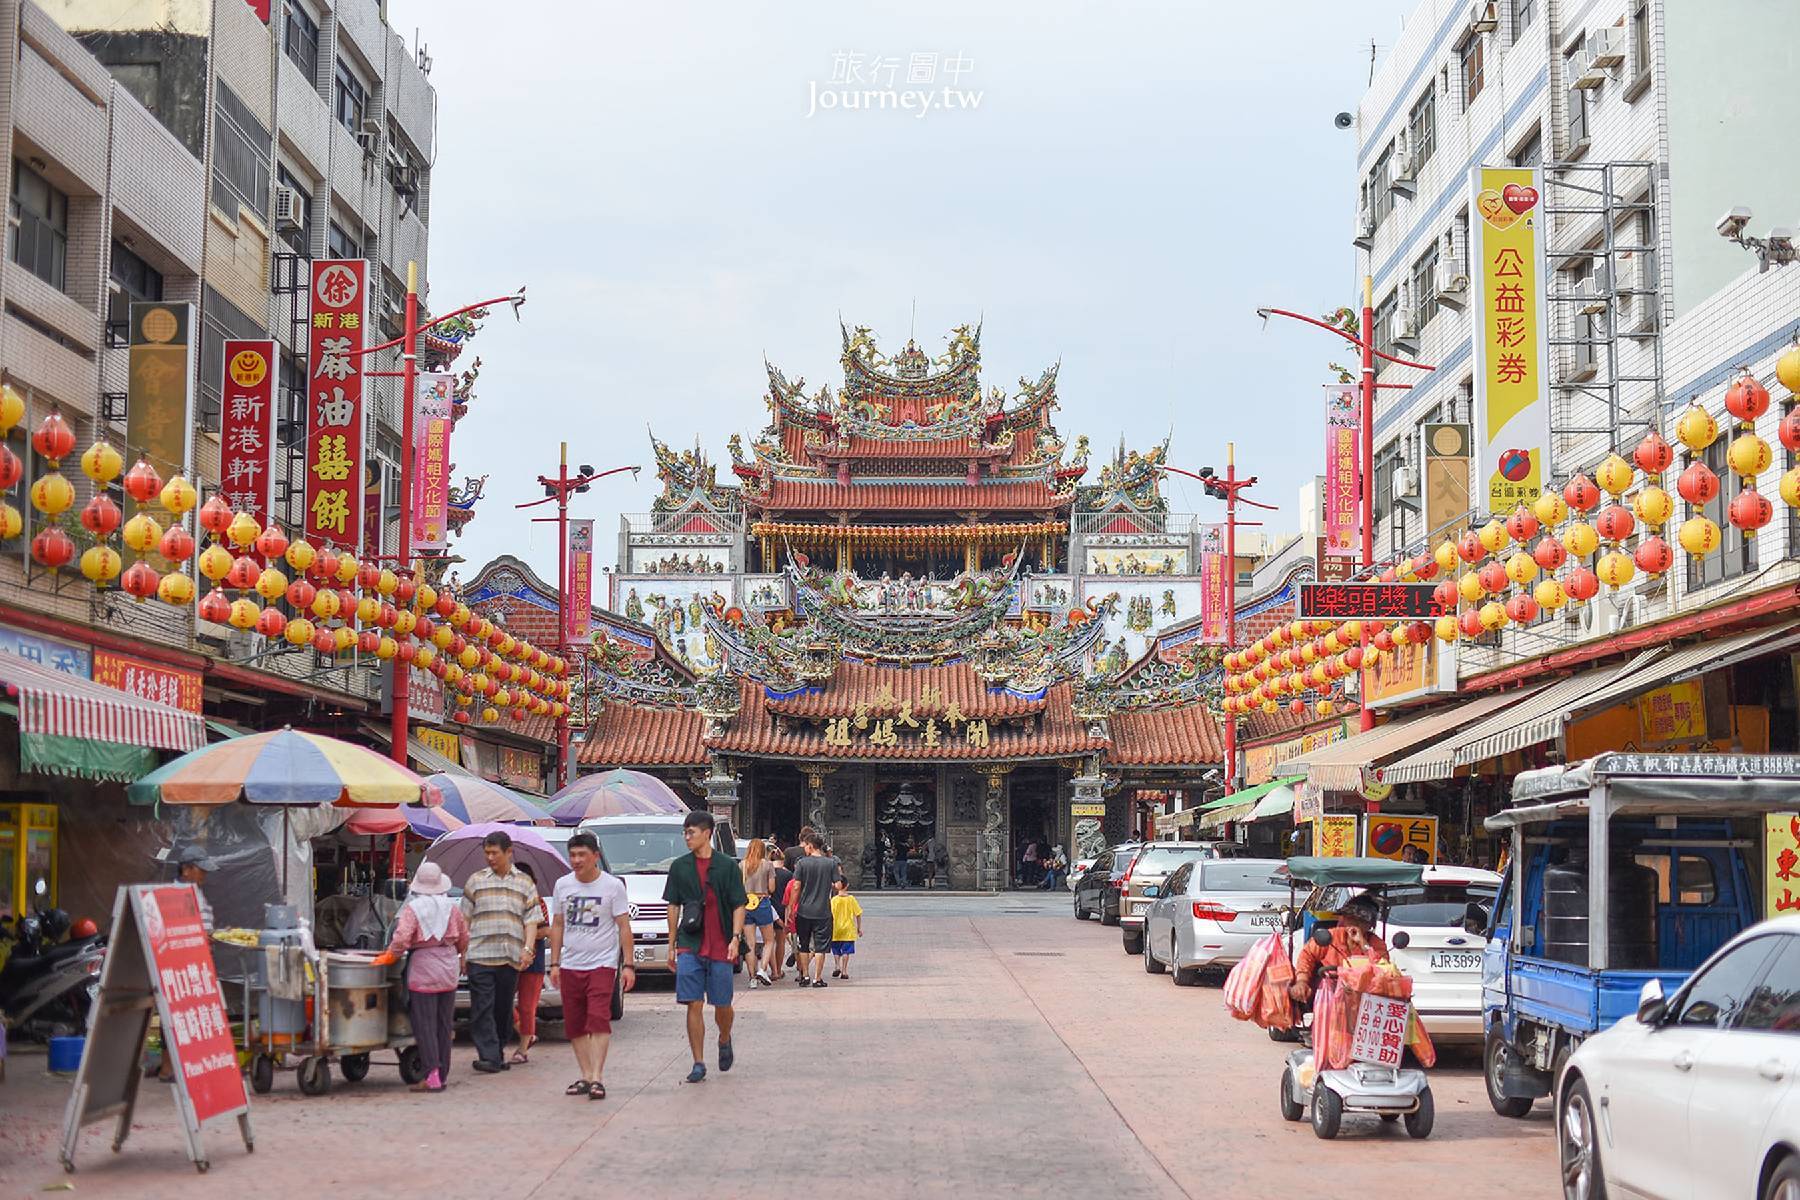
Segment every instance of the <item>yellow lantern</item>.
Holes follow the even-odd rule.
[[[1780,480],[1779,491],[1781,498],[1791,507],[1800,508],[1800,466],[1796,466],[1785,473]]]
[[[1553,577],[1546,577],[1538,582],[1533,591],[1533,598],[1540,607],[1547,611],[1554,611],[1566,604],[1567,596],[1560,582]]]
[[[32,486],[29,493],[30,502],[37,511],[54,518],[67,511],[74,503],[74,490],[68,479],[59,473],[51,472],[40,477]]]
[[[1593,553],[1599,544],[1598,534],[1589,523],[1578,521],[1570,525],[1561,538],[1567,553],[1580,559]]]
[[[1751,478],[1770,468],[1773,460],[1770,444],[1752,431],[1746,430],[1733,440],[1727,451],[1727,463],[1735,473],[1742,477]]]
[[[1788,348],[1778,359],[1775,368],[1777,379],[1792,392],[1800,393],[1800,345]],[[6,422],[7,427],[16,422]],[[4,428],[0,428],[0,434],[4,434]]]
[[[1413,565],[1413,559],[1409,557],[1401,559],[1397,571],[1399,579],[1404,582],[1415,582],[1418,577]]]
[[[1711,445],[1718,435],[1717,422],[1699,404],[1691,403],[1677,422],[1675,431],[1678,439],[1691,450],[1699,452]]]
[[[466,672],[457,664],[452,662],[446,664],[444,679],[447,685],[456,686],[464,676]]]
[[[436,650],[429,644],[419,645],[415,653],[413,663],[421,670],[428,669],[437,658]]]
[[[202,575],[212,582],[217,583],[225,578],[232,568],[234,556],[221,545],[215,542],[209,545],[198,557],[197,565]]]
[[[25,402],[21,393],[10,384],[0,385],[0,437],[3,437],[25,417]]]
[[[1633,483],[1634,473],[1632,466],[1626,459],[1615,452],[1608,455],[1596,470],[1595,480],[1603,490],[1616,498],[1628,491]]]
[[[423,613],[430,611],[435,605],[438,594],[437,590],[428,583],[419,582],[416,588],[414,600],[414,606],[418,612]]]
[[[1434,558],[1442,572],[1448,573],[1456,569],[1459,559],[1454,542],[1446,541],[1438,545],[1434,553]]]
[[[316,629],[311,621],[303,617],[296,617],[289,621],[284,630],[284,636],[289,643],[295,646],[304,646],[310,643]]]
[[[452,626],[459,628],[467,623],[471,614],[467,605],[459,602],[454,607],[449,621]]]
[[[356,618],[361,624],[368,625],[374,623],[380,611],[380,602],[372,596],[363,596],[356,605]]]
[[[118,451],[104,440],[96,442],[83,453],[80,460],[81,469],[86,476],[97,483],[105,485],[117,478],[123,469],[122,459]]]
[[[1659,487],[1649,486],[1642,489],[1633,499],[1633,510],[1639,520],[1649,527],[1658,528],[1665,524],[1673,514],[1673,500],[1669,493]]]
[[[1331,679],[1322,662],[1314,665],[1308,675],[1308,681],[1314,689],[1324,689],[1329,686]]]
[[[1600,557],[1595,566],[1595,574],[1602,582],[1615,589],[1629,583],[1636,573],[1636,567],[1632,557],[1620,550],[1613,550]]]
[[[232,627],[246,631],[254,628],[261,613],[261,608],[256,602],[245,597],[240,597],[231,603],[228,622]]]
[[[1539,573],[1539,566],[1531,554],[1522,550],[1515,553],[1508,558],[1505,569],[1508,578],[1514,583],[1522,587],[1535,579]]]
[[[1336,655],[1345,648],[1336,630],[1326,633],[1323,644],[1327,653]]]
[[[1497,601],[1490,601],[1481,607],[1478,614],[1480,622],[1484,629],[1491,632],[1500,629],[1508,623],[1509,619],[1504,605]]]
[[[1486,593],[1477,573],[1469,572],[1461,576],[1457,585],[1458,593],[1463,600],[1470,603],[1478,602]]]
[[[1364,647],[1364,654],[1362,665],[1364,669],[1371,668],[1378,664],[1384,655],[1380,647],[1373,644]]]
[[[1442,642],[1454,642],[1458,635],[1457,619],[1453,616],[1444,615],[1437,618],[1434,625],[1435,636]]]
[[[392,637],[382,636],[377,642],[376,654],[378,658],[385,661],[394,658],[399,644]]]
[[[360,568],[360,565],[353,555],[346,554],[339,556],[336,578],[340,584],[349,584],[355,579]]]
[[[377,577],[376,591],[383,596],[392,596],[397,589],[399,581],[397,575],[391,569],[382,568]]]
[[[83,575],[98,586],[102,587],[118,576],[122,568],[122,561],[117,552],[104,545],[95,545],[83,553],[80,560],[80,569]]]
[[[492,723],[498,721],[500,715],[498,710],[494,707],[490,705],[485,707],[481,711],[481,721],[488,723]],[[1274,706],[1271,704],[1266,707],[1272,711]]]
[[[331,619],[338,615],[341,606],[338,594],[331,589],[321,588],[316,593],[310,607],[313,615],[321,621]]]
[[[506,688],[499,688],[491,697],[496,706],[503,708],[511,707],[513,698],[512,694]],[[1301,679],[1301,686],[1292,689],[1298,691],[1304,690],[1304,680]],[[1298,674],[1294,678],[1301,678]]]
[[[1568,508],[1563,496],[1554,489],[1546,489],[1533,501],[1532,510],[1542,526],[1547,529],[1561,523],[1567,516]]]
[[[476,648],[472,646],[466,646],[459,656],[460,665],[467,669],[474,669],[479,661],[479,654]]]
[[[356,632],[348,626],[340,626],[333,630],[335,649],[339,652],[346,651],[355,645],[357,640]]]
[[[1299,650],[1301,661],[1309,665],[1318,659],[1318,651],[1310,640],[1301,645]]]
[[[1496,520],[1490,522],[1479,531],[1478,539],[1483,548],[1490,554],[1495,554],[1509,543],[1510,537],[1503,523]]]
[[[455,631],[447,625],[438,625],[433,631],[431,640],[438,649],[447,649],[455,639]]]
[[[124,523],[122,531],[122,538],[125,545],[141,554],[156,549],[163,535],[163,530],[157,521],[144,512],[140,511]]]
[[[22,531],[23,525],[22,516],[18,509],[9,503],[0,503],[0,539],[8,539],[18,536]]]
[[[1685,551],[1694,557],[1701,557],[1717,549],[1721,540],[1719,527],[1707,517],[1697,515],[1683,522],[1678,533],[1678,540]]]
[[[405,635],[413,632],[416,628],[418,619],[417,615],[405,609],[401,609],[395,613],[393,629],[396,634]]]
[[[296,572],[304,573],[311,567],[317,556],[315,548],[304,540],[296,539],[286,548],[285,559]]]
[[[198,504],[198,495],[193,485],[180,475],[171,477],[165,484],[159,496],[162,506],[168,511],[178,517],[193,509]]]
[[[178,607],[191,603],[194,597],[195,586],[191,578],[183,573],[176,571],[164,575],[158,585],[157,598],[163,603]]]
[[[288,586],[288,578],[276,568],[268,567],[259,574],[255,587],[257,594],[267,601],[271,602],[275,601],[284,595]]]
[[[262,531],[260,526],[253,516],[247,512],[237,512],[225,530],[227,539],[241,550],[248,549]]]
[[[1361,641],[1363,632],[1362,622],[1355,620],[1344,623],[1341,629],[1342,634],[1352,645]]]

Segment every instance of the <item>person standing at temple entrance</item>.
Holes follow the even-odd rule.
[[[815,833],[808,833],[805,840],[806,856],[792,867],[800,892],[795,907],[795,944],[800,986],[827,987],[822,977],[830,947],[832,919],[831,902],[835,882],[842,877],[839,860],[826,854],[823,840]]]

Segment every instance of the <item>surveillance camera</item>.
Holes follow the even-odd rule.
[[[1768,247],[1771,251],[1780,252],[1788,252],[1793,249],[1795,233],[1795,228],[1778,226],[1770,228],[1767,238]]]
[[[1716,228],[1720,236],[1729,239],[1735,239],[1741,235],[1754,215],[1749,207],[1738,206],[1731,209],[1716,222]]]
[[[1334,118],[1333,122],[1335,127],[1339,129],[1350,129],[1354,124],[1354,118],[1352,114],[1348,112],[1338,112]]]

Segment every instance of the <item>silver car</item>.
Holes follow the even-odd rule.
[[[1275,881],[1283,859],[1201,858],[1182,864],[1162,883],[1145,916],[1144,966],[1147,973],[1160,974],[1173,967],[1174,983],[1188,987],[1198,982],[1202,969],[1230,967],[1241,960],[1258,939],[1284,927],[1284,908],[1290,895],[1287,883]]]

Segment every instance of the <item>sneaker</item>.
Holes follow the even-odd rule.
[[[720,1072],[728,1072],[733,1066],[735,1059],[734,1044],[730,1041],[719,1042],[718,1051],[718,1064]]]
[[[757,976],[752,975],[749,981],[749,988],[754,991],[759,985],[759,980]]]
[[[810,986],[810,981],[808,977],[802,975],[796,977],[796,982],[798,985],[803,987]]]
[[[767,970],[761,970],[756,973],[753,978],[763,986],[767,987],[772,985],[773,980]]]
[[[704,1063],[700,1062],[695,1062],[688,1076],[686,1077],[685,1082],[690,1083],[696,1083],[704,1081],[706,1074],[706,1067]]]
[[[828,986],[823,978],[813,981],[811,986],[815,988],[823,988]]]

